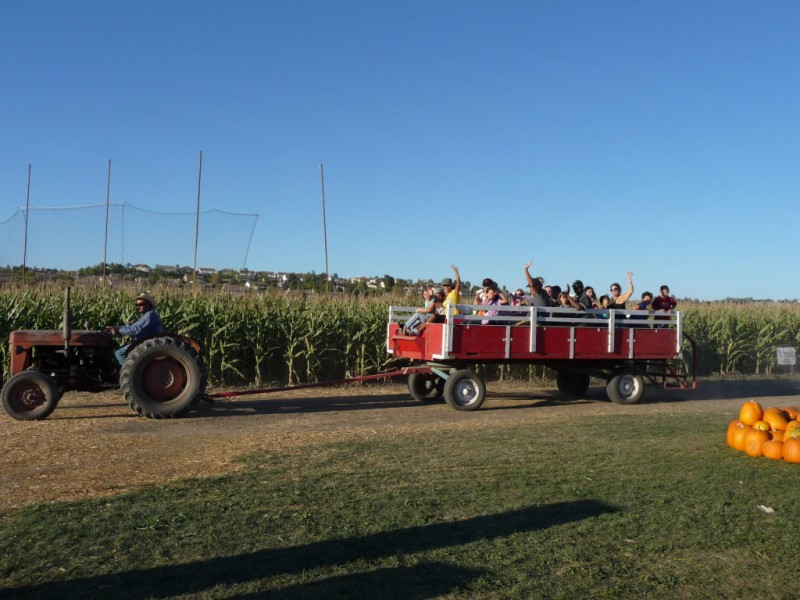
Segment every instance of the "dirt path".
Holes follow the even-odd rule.
[[[719,412],[721,426],[736,414],[742,401],[755,397],[764,405],[799,405],[800,382],[772,381],[768,382],[703,383],[694,391],[667,391],[649,388],[644,404],[623,407],[606,402],[603,387],[592,387],[584,400],[563,403],[551,389],[531,389],[530,385],[489,383],[487,399],[480,411],[469,413],[454,411],[441,402],[421,403],[411,400],[404,385],[357,386],[315,389],[236,398],[202,406],[184,419],[158,421],[141,418],[123,404],[118,392],[66,394],[52,416],[42,422],[20,422],[0,415],[0,443],[5,450],[0,456],[0,509],[37,502],[64,500],[121,493],[141,485],[191,477],[219,475],[243,468],[236,459],[256,451],[318,444],[336,439],[389,436],[415,431],[535,424],[572,415],[641,414],[689,412]]]

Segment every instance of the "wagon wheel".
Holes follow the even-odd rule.
[[[445,384],[443,394],[448,405],[457,410],[464,411],[472,411],[477,410],[481,406],[485,399],[486,390],[484,381],[479,375],[468,369],[463,369],[455,372],[448,378]]]
[[[432,373],[411,373],[408,378],[408,386],[409,392],[413,399],[419,401],[426,401],[435,400],[441,398],[444,390],[445,382],[442,378]]]
[[[121,370],[120,377],[120,384],[123,394],[131,408],[141,415],[155,419],[180,417],[198,403],[205,386],[204,367],[200,355],[189,346],[178,339],[170,337],[157,337],[143,341],[129,353]]]
[[[645,384],[643,376],[634,370],[630,369],[622,369],[615,372],[612,376],[607,385],[607,392],[609,399],[613,402],[621,404],[634,404],[640,401],[644,394],[645,388]]]
[[[563,396],[570,399],[574,399],[582,397],[588,390],[590,382],[590,377],[584,374],[565,371],[558,371],[557,376],[557,387]]]
[[[41,420],[47,418],[56,407],[61,395],[59,388],[53,379],[46,374],[36,371],[25,371],[15,375],[8,380],[2,390],[2,400],[3,406],[8,415],[17,420]]]

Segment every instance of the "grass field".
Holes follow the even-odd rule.
[[[212,479],[188,480],[109,498],[28,506],[7,511],[0,516],[0,596],[50,598],[164,598],[168,597],[349,598],[795,598],[799,466],[736,454],[724,444],[727,415],[665,412],[653,415],[580,415],[535,426],[518,424],[480,429],[444,429],[436,434],[390,434],[251,455],[239,473]],[[775,513],[766,515],[756,505],[773,506]]]

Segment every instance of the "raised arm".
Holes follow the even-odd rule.
[[[568,293],[567,292],[567,296],[566,296],[571,307],[579,311],[584,310],[585,307],[579,303]]]
[[[632,279],[633,273],[629,271],[627,275],[629,289],[625,293],[620,295],[615,301],[616,303],[621,304],[625,303],[634,293],[634,287]]]
[[[453,269],[455,277],[455,285],[454,290],[456,294],[456,297],[460,297],[461,283],[460,275],[457,266],[451,264],[451,268]]]
[[[537,295],[541,293],[541,286],[537,280],[533,279],[529,272],[529,268],[534,264],[530,261],[524,265],[524,271],[529,287],[533,293]]]

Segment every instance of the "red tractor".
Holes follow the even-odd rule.
[[[10,377],[2,389],[2,404],[8,415],[19,420],[42,420],[52,413],[65,391],[98,391],[119,387],[126,401],[134,411],[148,418],[174,418],[185,414],[203,397],[207,381],[200,344],[186,335],[166,333],[135,341],[128,349],[124,365],[120,367],[114,355],[115,345],[111,336],[103,331],[73,330],[71,325],[70,292],[67,288],[62,330],[17,330],[10,334]]]

